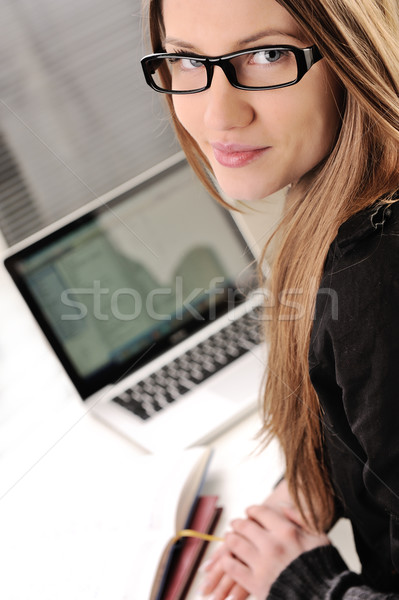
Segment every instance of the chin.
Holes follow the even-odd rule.
[[[264,168],[261,173],[245,173],[245,169],[230,170],[226,173],[221,171],[214,165],[213,171],[219,187],[224,195],[231,199],[239,201],[252,202],[258,201],[263,199],[278,191],[287,185],[285,181],[281,181],[282,177],[274,177],[273,180],[267,178]]]
[[[253,202],[262,200],[281,189],[279,186],[262,186],[258,187],[249,185],[231,185],[233,184],[225,185],[219,181],[219,186],[223,193],[226,197],[236,201]]]

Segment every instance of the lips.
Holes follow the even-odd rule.
[[[211,144],[216,161],[223,166],[231,168],[239,168],[247,165],[260,157],[271,148],[269,147],[263,147],[235,144],[210,143]]]

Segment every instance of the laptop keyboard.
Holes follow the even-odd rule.
[[[197,385],[259,344],[262,338],[259,318],[257,316],[258,307],[227,325],[222,329],[147,377],[117,396],[112,400],[126,408],[143,420],[147,420],[172,403]]]

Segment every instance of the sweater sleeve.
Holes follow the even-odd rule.
[[[385,594],[372,589],[366,585],[360,575],[350,571],[337,550],[334,546],[322,546],[302,554],[284,569],[272,586],[266,600],[399,600],[399,595],[392,593]]]

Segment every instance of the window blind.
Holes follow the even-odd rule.
[[[0,0],[0,228],[8,244],[12,244],[149,168],[177,151],[177,147],[162,97],[152,92],[145,84],[139,62],[140,57],[148,51],[142,32],[141,0],[6,0]]]

